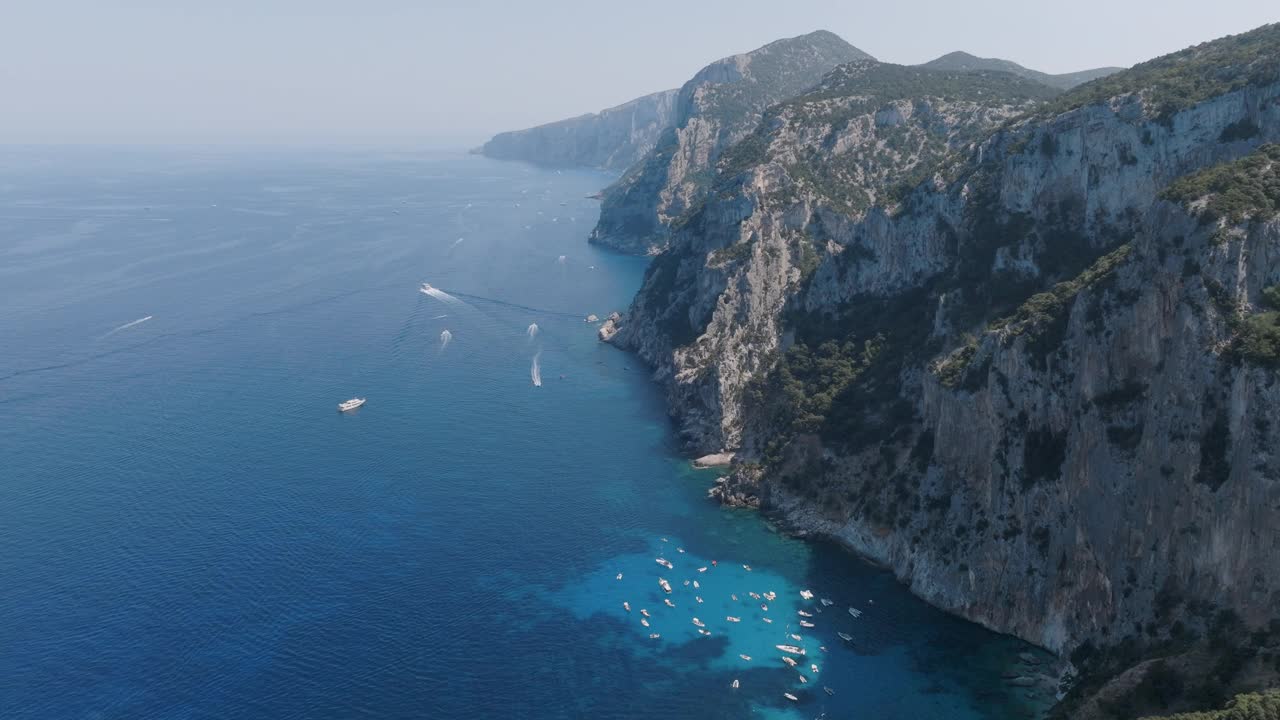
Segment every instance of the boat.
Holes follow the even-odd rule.
[[[782,656],[782,660],[791,667],[796,667],[798,662],[788,656]]]
[[[618,573],[616,577],[616,580],[620,580],[619,581],[623,579],[623,573]]]
[[[812,628],[816,627],[816,625],[810,622],[804,621],[800,621],[800,625],[803,627],[808,628]]]
[[[800,590],[800,595],[803,599],[807,600],[811,600],[814,596],[812,592],[808,590]]]
[[[828,652],[826,646],[820,646],[819,648],[823,653]]]
[[[698,632],[704,636],[709,636],[711,635],[710,631],[700,628],[699,627]]]
[[[835,694],[833,689],[829,687],[824,686],[823,690],[827,695],[832,696]]]
[[[806,651],[802,648],[792,645],[783,645],[779,644],[774,646],[779,650],[793,654],[800,655],[806,655]]]
[[[751,572],[751,568],[748,564],[743,564],[742,566],[746,572]]]
[[[630,608],[629,602],[624,601],[623,606],[626,611],[629,612],[631,611],[631,606]]]
[[[798,697],[790,693],[783,693],[784,697],[794,702],[798,702]]]
[[[669,561],[663,558],[659,557],[660,558],[655,558],[655,562],[660,565],[667,567],[669,569],[673,569],[673,564]]]
[[[705,625],[699,618],[695,617],[692,620],[692,624],[700,628],[706,627]]]
[[[726,616],[726,621],[731,622],[737,623],[741,622],[740,617],[730,616]]]
[[[699,582],[695,580],[691,583],[695,589],[699,589],[700,587]]]
[[[705,601],[699,596],[695,596],[695,599],[697,603],[701,604]]]
[[[767,612],[768,608],[767,604],[762,603],[760,606],[762,610],[762,611]]]
[[[677,547],[677,552],[682,554],[686,552],[685,551],[683,548]]]
[[[843,632],[838,632],[837,634],[842,640],[849,641],[853,639],[851,635]]]
[[[802,684],[804,684],[808,682],[807,678],[802,674],[798,674],[799,679]]]
[[[854,608],[851,607],[847,609],[849,613],[852,617],[857,618],[861,616],[862,612]]]
[[[707,568],[707,567],[703,566],[705,567],[701,567],[696,570],[700,573],[706,572]]]
[[[731,687],[734,689],[738,689],[740,685],[738,679],[734,679],[732,682]]]
[[[663,589],[666,593],[671,593],[672,591],[670,584],[665,579],[659,578],[658,582]]]
[[[731,594],[731,599],[734,601],[738,601],[738,596],[737,598],[736,594]]]
[[[811,671],[815,674],[819,673],[819,669],[817,665],[815,664],[811,664],[810,667]]]
[[[767,600],[771,602],[775,601],[777,596],[775,592],[770,591],[763,594],[763,597]]]
[[[664,598],[664,603],[668,606],[673,608],[676,607],[672,601],[668,598]]]
[[[641,620],[641,624],[645,627],[649,627],[650,623],[646,619],[642,618]]]
[[[358,408],[365,404],[367,400],[366,398],[353,398],[338,404],[338,412],[347,412]]]
[[[740,658],[741,658],[746,661],[751,661],[751,656],[743,654],[740,654]]]
[[[645,618],[651,617],[648,611],[647,610],[642,608],[640,612]]]
[[[766,623],[772,624],[772,619],[766,617],[764,618],[761,619]]]
[[[799,616],[809,618],[813,617],[813,615],[803,610],[796,611]]]
[[[660,634],[654,633],[653,633],[649,635],[650,639],[657,639],[661,637]]]
[[[790,634],[790,637],[798,642],[802,642],[802,637],[796,634]]]
[[[749,596],[756,600],[760,600],[761,596],[757,593],[753,592],[748,592]]]
[[[683,583],[683,585],[687,587],[688,586],[690,585],[690,581],[689,580],[685,580]]]
[[[825,607],[829,607],[835,604],[830,600],[825,598],[821,598],[820,603]]]

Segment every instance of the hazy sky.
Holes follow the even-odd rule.
[[[1034,0],[560,0],[417,0],[0,0],[0,142],[137,140],[300,139],[452,136],[465,140],[604,108],[652,91],[678,86],[708,61],[816,29],[828,29],[884,61],[916,64],[955,49],[1008,59],[1051,73],[1104,65],[1128,65],[1199,42],[1280,20],[1280,3],[1255,0],[1057,0],[1051,4]]]

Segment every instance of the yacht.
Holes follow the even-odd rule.
[[[850,641],[853,639],[851,635],[843,632],[838,632],[837,635],[842,639],[846,641]]]
[[[788,656],[783,656],[782,661],[791,667],[796,667],[797,663],[795,660]]]
[[[793,645],[784,645],[780,644],[774,646],[779,650],[790,653],[800,655],[805,655],[806,653],[804,649]]]
[[[784,697],[794,702],[794,701],[798,701],[798,697],[790,693],[784,693]]]
[[[353,398],[338,404],[338,412],[345,412],[350,411],[360,407],[366,403],[366,398]]]

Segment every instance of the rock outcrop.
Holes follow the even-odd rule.
[[[715,162],[717,176],[671,232],[612,341],[646,359],[665,388],[682,438],[693,454],[735,450],[735,471],[712,492],[736,504],[758,505],[798,529],[821,533],[890,568],[918,594],[942,608],[1102,668],[1100,656],[1130,664],[1154,648],[1210,633],[1226,612],[1239,623],[1238,638],[1261,637],[1280,610],[1280,339],[1280,148],[1280,80],[1280,26],[1270,26],[1150,61],[1051,99],[1009,73],[942,73],[862,61],[837,68],[814,90],[774,107]],[[659,208],[649,218],[654,228],[668,221]]]
[[[522,161],[550,167],[584,167],[623,170],[640,160],[654,147],[657,140],[673,123],[677,89],[651,94],[602,111],[522,130],[500,133],[484,144],[476,152],[495,159]]]
[[[628,253],[655,253],[666,247],[671,222],[694,206],[706,191],[720,152],[752,131],[766,107],[795,95],[813,85],[838,64],[871,57],[830,32],[820,31],[793,38],[777,41],[750,52],[726,58],[706,66],[680,89],[675,105],[673,125],[660,136],[655,147],[604,192],[601,215],[590,241]]]

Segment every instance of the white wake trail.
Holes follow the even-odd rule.
[[[535,387],[542,387],[542,382],[539,361],[540,351],[533,356],[530,373],[532,382]]]
[[[136,326],[150,320],[154,317],[149,315],[144,317],[124,324],[114,329],[102,336],[104,338],[126,329]]]
[[[439,349],[442,353],[450,342],[452,338],[452,333],[446,329],[441,332],[440,337],[441,344]]]
[[[528,337],[532,340],[536,337],[539,331],[539,326],[535,323],[533,323],[528,326],[527,333]]]
[[[433,287],[425,282],[420,289],[420,292],[431,297],[447,304],[460,306],[465,304],[463,301],[443,291]]]

